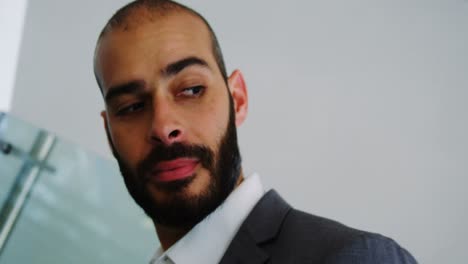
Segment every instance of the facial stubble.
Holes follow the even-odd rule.
[[[145,159],[138,164],[135,174],[118,153],[108,133],[110,144],[114,155],[118,163],[127,188],[130,194],[135,201],[155,223],[176,228],[185,228],[194,226],[217,208],[223,202],[236,186],[241,170],[241,158],[238,146],[232,97],[229,95],[229,116],[227,128],[218,143],[217,153],[204,145],[187,145],[179,143],[175,143],[169,146],[157,145]],[[208,186],[197,195],[188,195],[186,190],[198,175],[193,175],[185,179],[164,184],[157,184],[146,179],[149,170],[159,161],[175,159],[181,157],[193,157],[198,159],[202,167],[208,171],[209,177]],[[152,187],[167,194],[164,201],[160,201],[155,196]]]

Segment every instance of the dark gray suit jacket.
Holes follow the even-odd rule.
[[[324,263],[328,264],[355,263],[382,263],[386,264],[407,263],[418,263],[411,255],[394,241],[387,237],[350,228],[334,221],[308,214],[294,209],[281,198],[275,191],[271,190],[264,195],[254,208],[242,225],[221,260],[220,264],[247,263],[251,264],[270,263]]]

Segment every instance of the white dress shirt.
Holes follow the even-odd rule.
[[[191,264],[195,263],[212,264],[218,263],[221,259],[235,235],[246,218],[256,204],[264,194],[264,190],[259,177],[256,173],[246,179],[235,189],[219,207],[194,227],[182,238],[171,247],[164,252],[161,247],[157,249],[153,257],[149,264]]]

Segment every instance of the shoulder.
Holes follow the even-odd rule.
[[[293,246],[290,251],[294,252],[295,260],[299,263],[310,263],[314,262],[335,264],[344,263],[417,263],[410,253],[400,246],[393,240],[387,237],[380,235],[348,227],[338,222],[325,218],[309,214],[295,209],[291,209],[285,218],[277,241]]]
[[[247,247],[246,241],[253,241],[275,263],[385,263],[417,263],[411,255],[394,241],[383,236],[352,228],[335,221],[303,212],[292,208],[276,191],[272,190],[264,195],[252,210],[235,237],[230,254],[235,255]]]
[[[325,263],[335,264],[346,263],[375,263],[390,264],[399,263],[404,264],[417,263],[414,257],[405,249],[393,240],[379,234],[365,233],[354,240],[327,258]]]

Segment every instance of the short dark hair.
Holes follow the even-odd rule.
[[[97,43],[109,32],[116,28],[121,28],[128,29],[131,23],[130,19],[135,12],[141,8],[145,9],[151,13],[155,13],[163,16],[169,13],[178,11],[187,12],[202,20],[209,30],[211,40],[212,50],[215,59],[222,76],[227,84],[227,72],[224,61],[220,45],[212,28],[205,18],[200,14],[194,10],[186,6],[171,0],[135,0],[120,8],[108,21],[102,30],[98,38]],[[96,80],[102,93],[102,86],[96,72],[95,63],[94,64],[94,72]]]

